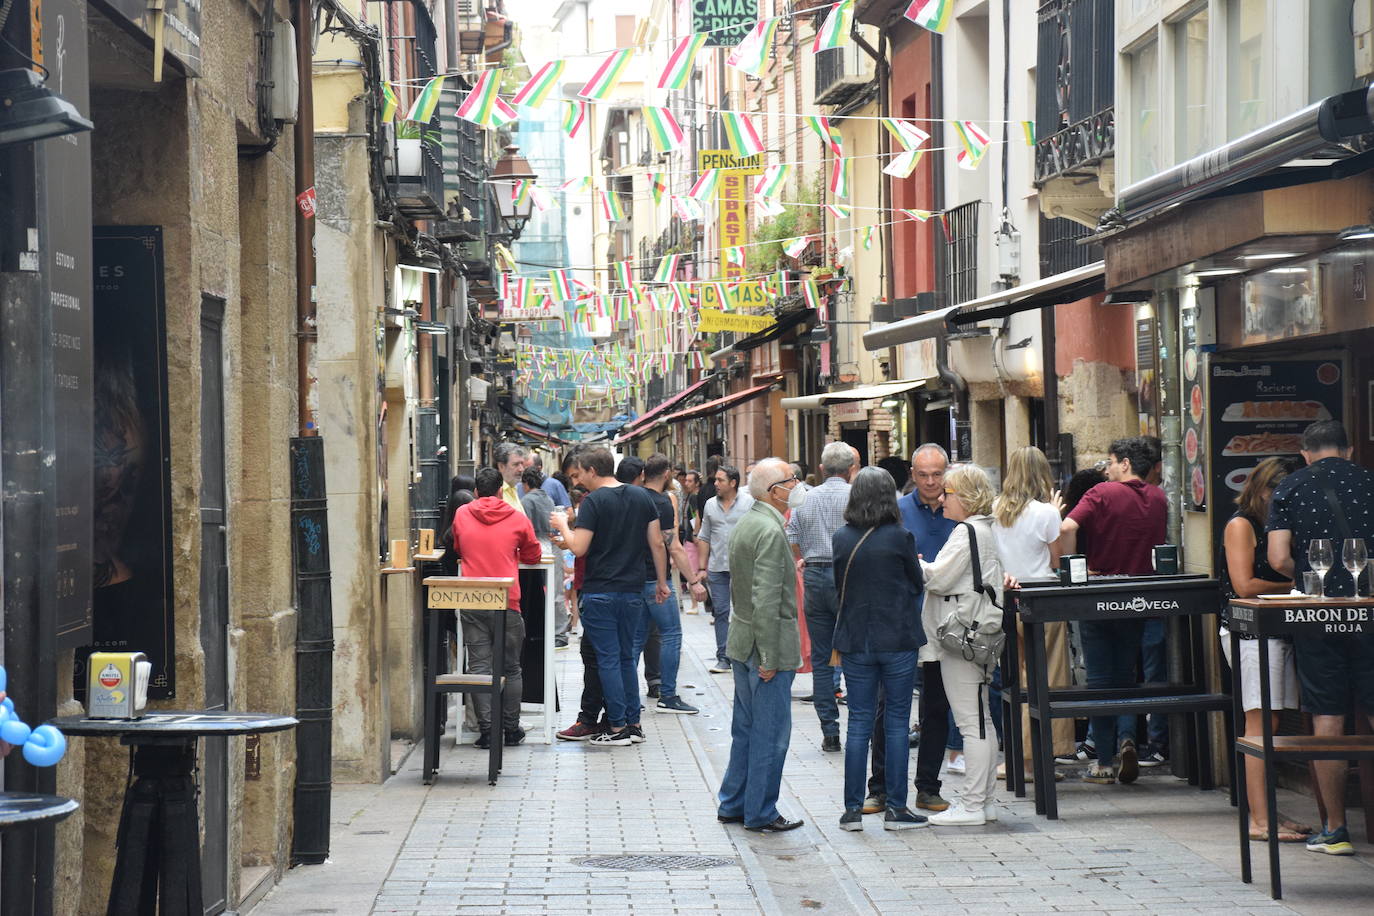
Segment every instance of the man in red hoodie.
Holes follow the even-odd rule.
[[[505,621],[505,684],[501,717],[505,746],[518,745],[526,738],[519,721],[522,690],[521,651],[526,629],[520,612],[519,563],[532,564],[540,561],[541,549],[528,517],[501,499],[502,474],[490,466],[476,472],[475,500],[461,507],[453,516],[453,550],[462,561],[461,571],[464,576],[513,578]],[[463,641],[468,653],[468,673],[491,674],[495,623],[492,612],[462,610]],[[473,696],[480,734],[475,744],[480,748],[490,747],[492,716],[490,695]]]

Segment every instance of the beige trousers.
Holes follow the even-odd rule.
[[[1044,625],[1049,688],[1071,687],[1070,657],[1067,622],[1049,622]],[[1074,719],[1060,718],[1052,721],[1053,749],[1056,756],[1073,754],[1075,748]],[[1021,727],[1025,761],[1025,770],[1028,774],[1032,769],[1031,758],[1030,719],[1028,711],[1023,706]],[[1017,625],[1020,644],[1020,683],[1026,686],[1025,655],[1027,645],[1021,623],[1018,619]]]

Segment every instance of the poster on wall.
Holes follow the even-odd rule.
[[[1183,428],[1184,488],[1184,507],[1190,511],[1205,511],[1207,491],[1206,378],[1204,366],[1206,355],[1199,351],[1195,309],[1183,309],[1180,313],[1182,333],[1182,379],[1181,390],[1185,399],[1185,410]]]
[[[85,689],[84,659],[91,651],[142,651],[152,664],[149,698],[175,698],[174,603],[172,588],[172,532],[162,229],[156,226],[111,226],[94,228],[93,262],[94,266],[94,477],[92,573],[93,585],[93,643],[77,655],[77,692]]]
[[[1316,420],[1342,420],[1343,364],[1338,360],[1317,360],[1224,362],[1212,361],[1209,371],[1209,428],[1213,506],[1214,545],[1221,546],[1223,529],[1233,514],[1236,498],[1259,463],[1269,457],[1290,457],[1301,467],[1303,461],[1299,455],[1303,430]]]
[[[1157,329],[1155,317],[1138,317],[1135,322],[1136,336],[1136,374],[1138,413],[1138,434],[1144,436],[1157,435],[1156,414],[1156,385],[1158,348],[1156,339]]]

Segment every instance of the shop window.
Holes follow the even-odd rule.
[[[1130,145],[1131,181],[1139,181],[1159,172],[1162,166],[1158,79],[1159,64],[1157,43],[1151,42],[1129,56],[1130,84],[1131,140]]]
[[[1210,93],[1208,42],[1210,30],[1208,10],[1204,7],[1193,15],[1175,25],[1176,147],[1176,161],[1184,161],[1212,149],[1208,100]]]
[[[1234,139],[1267,124],[1267,102],[1264,89],[1264,78],[1268,68],[1265,46],[1266,0],[1230,0],[1227,7],[1226,46],[1227,89],[1227,140]]]

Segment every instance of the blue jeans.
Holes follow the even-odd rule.
[[[909,764],[908,729],[917,658],[916,650],[905,651],[844,653],[843,672],[847,683],[849,711],[845,752],[844,806],[848,810],[862,808],[869,755],[869,742],[874,730],[874,721],[880,683],[885,696],[885,709],[883,726],[885,749],[884,763],[887,804],[892,808],[901,808],[907,805],[907,780]]]
[[[712,604],[713,621],[716,639],[716,656],[718,661],[727,662],[726,647],[731,606],[730,573],[726,572],[708,572],[707,584]]]
[[[780,790],[780,782],[791,735],[791,688],[796,671],[780,670],[766,683],[758,676],[758,656],[753,654],[747,663],[731,660],[735,690],[731,728],[732,741],[729,761],[718,796],[718,814],[725,816],[743,816],[746,826],[756,827],[770,823],[780,817],[776,805]]]
[[[667,600],[661,603],[655,602],[656,582],[650,581],[645,584],[643,592],[645,611],[637,630],[634,648],[636,665],[646,643],[650,622],[658,629],[660,640],[659,684],[661,697],[665,698],[677,695],[676,679],[679,665],[682,636],[681,622],[676,597],[671,591]]]
[[[813,700],[823,736],[839,736],[839,713],[835,693],[838,687],[836,672],[830,665],[837,614],[837,594],[831,567],[808,567],[803,572],[805,619],[811,646],[810,658],[813,670]]]
[[[628,724],[639,722],[640,710],[635,651],[636,635],[645,614],[641,592],[625,593],[585,593],[581,596],[580,609],[585,637],[591,640],[596,657],[607,716],[611,725],[618,729]]]
[[[1164,684],[1168,683],[1167,644],[1167,621],[1163,618],[1151,618],[1144,621],[1142,640],[1142,668],[1143,680],[1147,683]],[[1168,714],[1155,712],[1148,715],[1148,737],[1151,744],[1165,747],[1169,744],[1168,721]]]
[[[1144,620],[1083,621],[1080,626],[1087,682],[1089,689],[1136,687],[1136,662],[1140,652]],[[1114,716],[1095,716],[1090,719],[1091,733],[1102,765],[1108,765],[1124,740],[1135,738],[1135,714]]]

